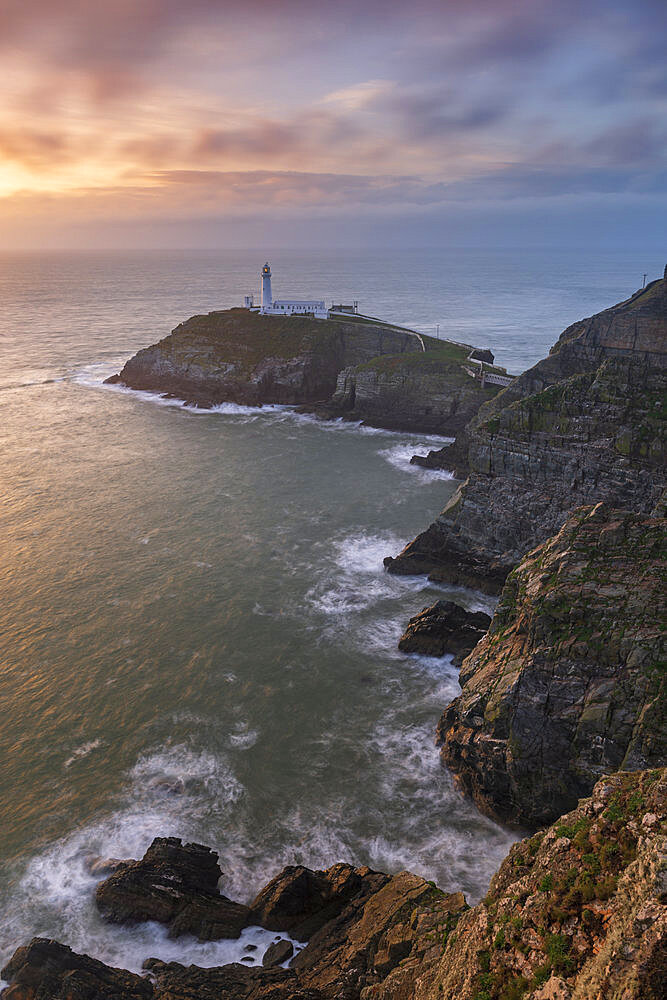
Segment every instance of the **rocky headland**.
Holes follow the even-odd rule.
[[[453,885],[448,893],[409,871],[391,875],[340,862],[321,872],[294,865],[284,869],[249,902],[236,902],[219,893],[219,856],[207,847],[157,837],[142,859],[97,861],[96,905],[103,920],[128,924],[157,920],[173,938],[236,939],[247,927],[260,926],[277,934],[261,958],[208,969],[147,958],[143,976],[109,966],[41,937],[19,947],[3,971],[5,1000],[475,1000],[660,1000],[667,995],[667,734],[664,640],[667,519],[664,443],[667,275],[624,302],[567,328],[549,355],[505,389],[489,391],[462,370],[471,348],[417,339],[407,331],[366,324],[258,317],[239,309],[190,319],[162,342],[137,354],[112,381],[168,394],[205,407],[220,402],[301,404],[316,412],[393,426],[398,411],[410,429],[457,433],[455,445],[421,460],[468,476],[438,519],[397,557],[385,560],[391,573],[415,573],[501,595],[492,619],[443,600],[411,617],[400,643],[402,651],[453,656],[461,664],[461,693],[445,710],[436,733],[444,763],[480,808],[498,820],[538,831],[516,843],[492,880],[485,899],[471,907]]]
[[[408,871],[390,876],[341,864],[319,872],[300,867],[286,868],[250,903],[248,919],[272,929],[284,929],[307,944],[286,965],[249,966],[238,963],[209,969],[147,959],[144,976],[109,967],[58,942],[37,938],[18,949],[1,973],[9,985],[2,993],[4,1000],[270,1000],[567,1000],[609,999],[662,1000],[667,983],[667,768],[609,776],[596,784],[592,795],[550,827],[516,844],[493,878],[486,898],[471,909],[460,892],[447,893]],[[174,883],[183,887],[191,878],[193,867],[210,872],[218,857],[204,847],[156,840],[148,865],[159,855]],[[141,890],[126,876],[123,919],[146,920],[146,899],[164,890],[140,879]],[[103,881],[98,889],[98,902],[108,894]],[[284,942],[281,956],[289,956],[289,942]],[[116,882],[113,895],[121,900]]]
[[[589,793],[600,776],[619,770],[641,770],[667,761],[667,693],[665,681],[665,580],[667,573],[667,521],[600,504],[575,510],[555,536],[528,554],[508,577],[488,632],[464,661],[460,675],[462,693],[447,707],[437,729],[443,760],[482,809],[503,821],[535,827],[552,821]]]
[[[385,560],[390,572],[404,574],[428,573],[435,579],[499,593],[506,576],[527,551],[557,532],[573,507],[603,501],[648,515],[667,486],[665,446],[665,368],[667,364],[667,280],[662,278],[621,304],[567,328],[549,355],[482,406],[451,448],[428,458],[425,463],[453,468],[467,477],[438,518],[396,557]]]
[[[482,384],[464,371],[469,355],[485,360],[490,371],[493,356],[490,352],[418,335],[390,324],[349,319],[321,320],[303,316],[278,317],[258,315],[240,308],[191,317],[158,343],[138,352],[109,383],[168,395],[203,408],[227,402],[249,405],[278,404],[298,405],[323,417],[341,417],[395,429],[455,435],[501,387]]]

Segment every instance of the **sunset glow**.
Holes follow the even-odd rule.
[[[308,4],[295,0],[277,4],[115,0],[98,8],[73,0],[5,0],[0,9],[4,88],[0,113],[0,241],[7,246],[115,242],[108,224],[131,240],[134,226],[152,218],[175,223],[196,243],[201,218],[220,220],[220,239],[230,219],[259,221],[274,238],[285,214],[296,206],[313,221],[345,217],[442,224],[483,208],[491,216],[540,212],[558,204],[565,216],[595,210],[604,214],[664,210],[667,76],[664,58],[665,6],[655,0],[577,3],[540,0],[422,3]],[[71,222],[84,227],[72,238]]]

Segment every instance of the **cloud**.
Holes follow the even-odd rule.
[[[422,213],[431,208],[586,198],[608,198],[635,193],[658,195],[664,183],[667,7],[662,0],[558,0],[416,0],[408,6],[397,0],[343,0],[334,7],[318,0],[252,0],[242,3],[202,0],[111,0],[101,5],[82,0],[4,0],[0,5],[0,53],[5,97],[0,105],[0,185],[14,194],[10,204],[58,215],[51,193],[74,212],[156,219],[167,212],[180,219],[211,211],[273,214],[357,211],[378,219],[382,213]]]

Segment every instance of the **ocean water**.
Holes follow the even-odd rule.
[[[146,394],[101,385],[138,348],[153,342],[190,314],[240,303],[243,293],[257,291],[259,267],[269,255],[276,293],[358,299],[364,311],[495,350],[498,363],[517,373],[545,354],[565,325],[619,300],[662,271],[662,261],[607,255],[467,251],[305,254],[260,251],[3,255],[0,259],[0,437],[2,452],[0,603],[0,907],[0,960],[35,934],[51,936],[118,966],[136,969],[150,955],[207,965],[237,959],[250,939],[262,945],[275,936],[249,929],[241,942],[168,941],[161,927],[109,928],[96,915],[88,863],[95,856],[137,857],[157,834],[203,841],[220,852],[225,893],[246,901],[286,863],[326,866],[342,859],[391,871],[407,867],[477,900],[515,835],[488,820],[458,794],[432,743],[438,716],[459,688],[451,661],[401,655],[395,647],[406,619],[439,597],[453,597],[471,608],[491,608],[483,595],[385,575],[381,561],[432,520],[456,487],[451,477],[410,467],[409,457],[439,440],[318,421],[278,406],[255,410],[231,405],[200,413]]]

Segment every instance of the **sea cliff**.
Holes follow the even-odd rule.
[[[282,317],[262,316],[240,308],[191,317],[158,343],[139,351],[109,383],[166,394],[203,408],[226,402],[250,405],[295,404],[326,417],[343,417],[385,427],[455,435],[501,387],[484,386],[464,371],[467,359],[472,353],[493,362],[493,355],[466,345],[441,342],[380,321],[322,320],[298,316]]]
[[[220,894],[218,854],[206,847],[158,836],[142,859],[98,861],[97,905],[101,919],[118,923],[161,922],[171,937],[237,938],[246,927],[259,926],[282,934],[261,958],[210,969],[147,958],[143,976],[114,968],[41,937],[19,947],[3,971],[5,1000],[466,1000],[661,1000],[667,993],[667,750],[664,644],[666,542],[664,412],[667,279],[661,279],[620,305],[570,326],[545,360],[493,396],[461,370],[463,345],[416,345],[405,331],[322,326],[308,319],[249,318],[240,310],[194,318],[128,362],[117,379],[130,386],[168,393],[204,406],[223,401],[296,403],[328,414],[388,422],[399,409],[408,425],[457,430],[455,446],[429,460],[464,467],[469,475],[435,523],[387,564],[390,572],[416,573],[501,594],[492,620],[442,600],[410,618],[400,649],[463,658],[460,695],[446,707],[436,734],[444,762],[482,809],[504,822],[540,830],[514,844],[481,902],[471,907],[456,886],[438,887],[413,873],[387,874],[341,862],[318,872],[298,865],[285,868],[250,901],[234,901]]]
[[[627,301],[568,328],[548,356],[481,407],[450,449],[437,459],[468,475],[439,517],[395,558],[386,560],[390,572],[403,574],[430,573],[432,578],[499,593],[506,576],[526,552],[558,530],[573,507],[603,501],[646,514],[654,508],[667,484],[665,446],[665,368],[667,364],[667,280],[661,278]]]

